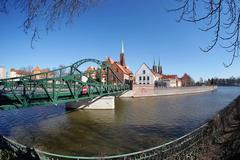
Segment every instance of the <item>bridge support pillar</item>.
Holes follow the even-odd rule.
[[[98,110],[115,109],[115,96],[105,96],[103,97],[97,97],[91,100],[82,101],[74,103],[67,104],[67,106],[65,107],[70,108],[87,109]]]

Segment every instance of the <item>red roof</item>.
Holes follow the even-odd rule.
[[[17,70],[13,68],[12,67],[10,71],[12,72],[16,72],[16,74],[21,75],[30,75],[31,73],[31,72],[23,70]]]
[[[114,60],[112,58],[108,57],[107,61],[111,64],[115,63],[114,62]]]
[[[119,62],[113,60],[112,58],[108,57],[106,61],[103,61],[106,63],[111,65],[115,64],[123,73],[128,75],[132,74],[131,70],[126,66],[122,66]]]
[[[34,72],[41,72],[41,70],[38,66],[34,68],[33,71]]]
[[[128,74],[124,67],[117,62],[115,62],[116,66],[125,74]]]
[[[125,66],[123,66],[117,62],[115,62],[116,65],[123,73],[129,75],[133,73]]]
[[[185,73],[182,78],[182,79],[186,78],[190,78],[190,76],[186,73]]]
[[[93,66],[89,66],[86,71],[92,71],[96,70]]]
[[[178,78],[177,75],[162,75],[162,79],[177,79]]]

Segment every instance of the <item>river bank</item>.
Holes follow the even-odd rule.
[[[160,96],[175,95],[186,94],[190,94],[206,92],[212,91],[217,89],[217,86],[200,86],[188,87],[170,88],[157,88],[151,85],[133,85],[133,89],[127,92],[120,96],[122,98],[126,98],[143,97],[147,97]]]
[[[123,145],[133,139],[133,143],[126,144],[130,147],[134,146],[138,141],[137,137],[141,139],[141,142],[144,142],[143,149],[147,149],[151,147],[157,146],[156,141],[162,138],[161,133],[166,132],[169,129],[167,127],[162,127],[169,124],[169,127],[173,128],[175,124],[178,122],[177,126],[182,125],[179,123],[186,124],[177,130],[176,126],[174,130],[169,130],[165,136],[168,136],[173,133],[179,135],[178,132],[183,131],[188,126],[187,123],[191,122],[190,117],[194,116],[193,121],[194,124],[201,117],[212,112],[205,120],[200,120],[200,124],[195,124],[194,127],[190,127],[189,130],[183,134],[180,134],[180,136],[176,136],[177,137],[172,139],[175,142],[166,145],[170,148],[167,151],[165,147],[162,147],[164,151],[166,150],[166,153],[164,156],[172,157],[174,159],[174,155],[178,155],[178,157],[183,157],[182,159],[187,159],[186,156],[197,157],[202,160],[205,157],[205,159],[223,159],[222,157],[227,155],[221,155],[222,153],[220,152],[227,153],[232,156],[238,153],[233,153],[235,150],[234,146],[238,147],[237,144],[224,146],[226,143],[224,142],[224,144],[219,142],[222,138],[220,138],[222,135],[220,127],[222,123],[226,127],[228,124],[232,127],[237,124],[232,125],[232,119],[230,118],[229,121],[225,124],[225,118],[216,118],[216,117],[229,116],[230,117],[232,116],[232,112],[235,112],[237,104],[235,102],[240,102],[239,98],[229,104],[235,96],[229,96],[229,93],[233,93],[233,90],[231,88],[220,88],[214,92],[205,93],[206,94],[182,95],[182,96],[147,97],[147,98],[139,98],[139,99],[119,99],[118,104],[122,104],[121,107],[119,105],[114,113],[109,111],[78,111],[78,112],[73,112],[71,114],[64,114],[63,117],[67,117],[67,120],[69,123],[67,123],[68,128],[66,134],[59,129],[64,128],[63,123],[56,120],[60,118],[61,116],[56,117],[57,119],[51,118],[49,119],[50,121],[45,121],[46,123],[32,123],[35,126],[43,125],[50,126],[46,128],[46,131],[51,131],[52,134],[54,130],[52,129],[55,125],[57,129],[53,136],[56,136],[60,132],[61,140],[57,139],[59,143],[53,141],[54,137],[49,138],[43,137],[49,143],[49,146],[59,146],[64,147],[61,153],[57,147],[58,150],[54,151],[51,148],[42,149],[34,145],[29,145],[29,146],[34,146],[34,148],[54,153],[64,154],[64,151],[70,150],[74,144],[82,144],[82,142],[78,139],[94,138],[91,136],[92,132],[90,130],[93,130],[94,133],[97,133],[97,138],[101,137],[100,139],[105,138],[100,142],[95,139],[93,140],[98,144],[100,143],[100,146],[107,146],[108,143],[103,143],[103,141],[108,142],[106,138],[110,137],[105,132],[99,132],[103,130],[115,136],[111,136],[111,146],[113,148],[122,145],[121,142],[124,141]],[[99,125],[95,126],[100,121],[107,121],[108,124],[112,123],[117,120],[116,122],[122,125],[123,120],[128,122],[127,124],[130,124],[135,127],[135,124],[139,126],[139,128],[134,128],[144,130],[144,132],[148,131],[146,127],[150,126],[149,132],[148,132],[141,137],[143,133],[142,131],[141,134],[136,134],[137,132],[134,132],[133,137],[128,130],[124,130],[123,135],[125,139],[121,137],[120,141],[115,141],[114,137],[117,135],[111,132],[117,128],[107,130]],[[16,145],[7,142],[4,139],[1,139],[1,150],[4,151],[5,159],[7,157],[6,146],[9,148],[9,146],[14,148],[12,154],[17,155],[24,152],[23,154],[36,155],[28,151],[34,151],[29,148],[27,149],[26,148],[21,150],[16,148]],[[22,110],[25,112],[21,113],[21,110],[18,110],[18,114],[13,119],[19,117],[24,118],[18,115],[23,113],[24,117],[31,117],[32,111],[34,115],[41,110],[41,116],[38,118],[38,121],[41,121],[40,117],[43,117],[43,119],[47,119],[48,116],[43,113],[43,108],[31,110],[31,109]],[[158,122],[156,120],[159,119],[159,128],[164,128],[156,133],[156,139],[152,139],[155,145],[147,146],[150,139],[154,136],[154,131],[152,127],[152,123],[156,124]],[[190,135],[188,133],[203,124],[208,118],[211,120],[203,127],[203,134],[198,130]],[[85,122],[83,123],[83,119],[79,119],[79,117],[93,117],[87,120],[94,120],[94,122],[90,124]],[[208,101],[219,102],[222,101],[226,103],[223,103],[222,107],[218,107],[219,109],[212,109],[222,104],[217,102],[215,105],[210,105],[210,103],[207,103]],[[76,152],[77,154],[66,153],[65,155],[82,155],[85,156],[83,151],[80,150]],[[136,110],[136,117],[141,117],[138,119],[139,123],[136,123],[136,120],[132,121],[128,119],[133,117]],[[76,123],[78,127],[77,128],[81,128],[78,130],[71,130],[71,128],[75,126],[69,127],[70,124]],[[79,135],[80,131],[86,133],[86,129],[83,128],[90,126],[90,129],[87,133],[89,134],[83,134],[87,136]],[[74,139],[74,143],[68,143],[69,141],[66,141],[65,136],[71,137],[71,139]],[[223,140],[236,143],[240,137],[236,138],[233,140],[229,140],[228,137]],[[11,130],[18,135],[25,130],[19,130],[19,126],[17,130]],[[51,112],[51,109],[54,109],[55,107],[50,107],[45,110],[48,115],[53,115],[48,113]],[[98,152],[96,150],[86,156],[101,156],[101,155],[93,155]],[[170,118],[169,122],[164,118],[171,117],[175,119],[179,119],[179,121],[170,122],[174,120]],[[154,106],[158,101],[161,102],[161,107]],[[11,119],[6,119],[7,121],[2,120],[3,123],[0,124],[3,126],[4,123],[7,123],[7,121],[11,121]],[[78,136],[75,138],[70,133],[78,133]],[[104,153],[109,153],[104,155],[117,155],[117,153],[112,154],[110,152],[104,152]],[[234,130],[235,135],[231,135],[230,138],[234,138],[236,134],[240,134]],[[226,110],[221,108],[235,108],[232,110]],[[31,130],[31,127],[27,126],[22,128]],[[174,145],[178,137],[178,143],[182,145]],[[16,140],[22,144],[27,144],[20,140],[20,139]],[[7,131],[11,131],[10,128],[8,129],[7,125],[4,125]],[[36,141],[39,145],[41,139],[38,138]],[[186,144],[198,144],[190,147]],[[156,114],[156,109],[161,109],[158,114]],[[136,106],[134,108],[132,102],[136,102]],[[141,148],[135,149],[135,151],[143,150]],[[224,113],[228,112],[229,114],[222,115],[222,111]],[[44,133],[41,127],[41,136]],[[162,153],[158,150],[154,153]],[[96,148],[91,145],[92,150]],[[223,99],[228,97],[228,101]],[[117,133],[121,132],[118,128]],[[172,112],[164,111],[166,109]],[[173,112],[179,110],[176,114]],[[24,134],[25,137],[30,134]],[[89,142],[85,144],[94,144]],[[186,102],[181,106],[178,105]],[[20,123],[18,126],[24,125]],[[33,135],[34,139],[37,135]],[[180,136],[185,136],[185,138],[182,138]],[[131,103],[131,106],[128,105],[128,103]],[[239,115],[239,112],[234,117]],[[157,118],[154,118],[154,113]],[[34,130],[39,133],[39,130]],[[220,158],[213,158],[219,156]],[[224,158],[224,159],[231,159],[231,158]],[[111,116],[105,117],[110,114]],[[56,114],[56,110],[53,113]],[[6,115],[4,117],[10,117]],[[51,126],[45,124],[51,124]],[[139,124],[143,124],[140,127]],[[147,139],[143,139],[145,136]],[[199,141],[195,143],[195,140]],[[126,151],[125,153],[131,153]],[[14,159],[14,157],[8,159]],[[187,103],[192,101],[192,103]],[[186,134],[190,136],[185,136]],[[120,136],[118,135],[118,140]],[[24,137],[19,138],[24,139]],[[179,150],[184,152],[179,152]],[[226,92],[227,89],[229,92]],[[26,120],[23,122],[26,123]],[[128,136],[125,134],[128,133]],[[173,154],[172,152],[177,153]],[[239,95],[239,91],[237,95]],[[174,115],[170,115],[170,113]],[[18,121],[22,121],[20,119]],[[171,147],[175,147],[171,149]],[[148,107],[145,106],[148,105]],[[26,112],[29,111],[29,113]],[[199,116],[196,117],[199,114]],[[34,117],[31,118],[34,119]],[[97,129],[94,129],[96,127]],[[124,153],[123,151],[121,153]],[[160,156],[163,157],[163,156],[159,155]]]
[[[225,108],[218,113],[213,119],[208,122],[208,125],[205,136],[202,142],[203,151],[199,157],[199,159],[205,160],[210,159],[239,159],[240,155],[240,96],[237,98]]]

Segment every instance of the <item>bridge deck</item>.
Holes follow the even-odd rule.
[[[53,71],[30,75],[0,80],[0,109],[20,108],[33,106],[40,105],[56,104],[69,102],[78,101],[85,99],[94,98],[98,96],[106,96],[111,95],[129,90],[129,85],[122,82],[119,78],[116,73],[114,73],[108,65],[98,60],[92,59],[84,59],[77,62],[70,66],[58,69]],[[87,62],[94,62],[101,66],[93,73],[99,75],[95,79],[91,77],[92,73],[88,73],[79,71],[78,67]],[[110,83],[109,78],[113,77],[117,81],[114,83]],[[106,82],[102,82],[101,77],[106,76]]]

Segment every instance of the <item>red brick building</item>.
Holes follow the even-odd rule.
[[[133,74],[132,72],[126,64],[124,52],[124,47],[122,42],[122,49],[120,54],[120,58],[119,61],[116,61],[112,60],[109,56],[105,62],[106,64],[110,65],[110,67],[112,70],[120,80],[121,81],[125,83],[131,84],[133,80]],[[115,77],[110,71],[109,74],[109,82],[114,83],[118,83],[118,81]]]
[[[193,83],[192,79],[189,75],[185,73],[181,79],[182,81],[182,86],[184,87],[191,86]]]

